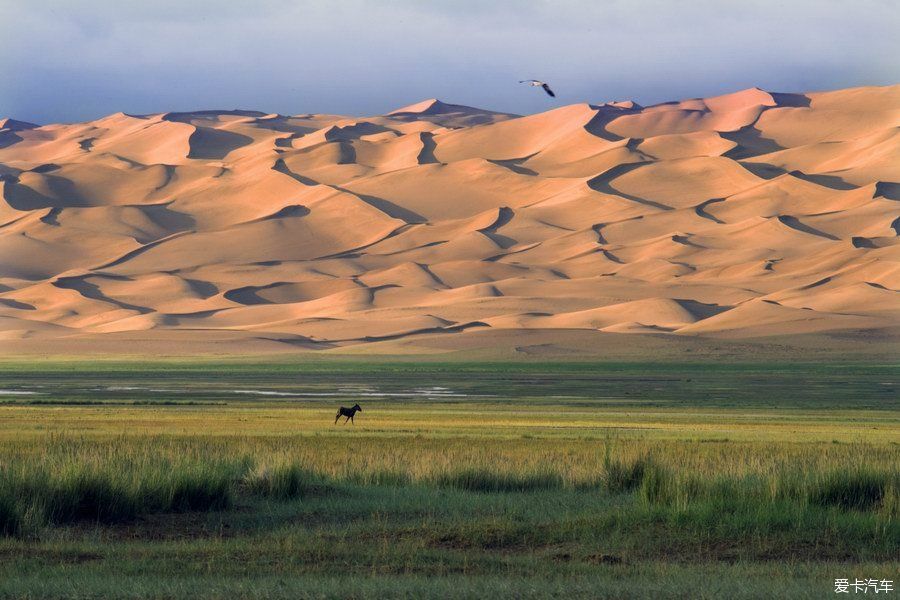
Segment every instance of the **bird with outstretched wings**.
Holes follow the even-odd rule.
[[[533,79],[529,80],[522,80],[518,83],[526,83],[533,87],[540,87],[551,97],[555,98],[555,94],[549,86],[548,84],[542,81]]]

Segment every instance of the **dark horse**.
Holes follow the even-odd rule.
[[[349,421],[353,422],[354,416],[357,412],[361,412],[362,410],[359,404],[355,404],[352,408],[348,408],[341,406],[335,418],[335,423],[336,425],[340,417],[346,417],[345,423]]]

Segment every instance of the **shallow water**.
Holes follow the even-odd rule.
[[[99,401],[106,400],[153,400],[149,396],[161,397],[172,395],[208,398],[226,398],[230,396],[253,396],[284,399],[350,398],[356,397],[389,399],[394,398],[417,399],[427,399],[489,397],[485,394],[467,394],[442,386],[421,387],[386,390],[371,386],[347,386],[336,388],[316,389],[326,387],[321,384],[313,384],[295,389],[280,389],[276,390],[260,388],[230,389],[222,387],[203,387],[165,388],[131,385],[90,386],[68,385],[55,385],[51,383],[39,391],[32,389],[0,389],[0,396],[7,395],[25,396],[38,394],[62,400],[66,398],[88,398]]]
[[[344,370],[308,372],[266,368],[240,370],[151,372],[139,368],[110,372],[85,370],[68,372],[14,371],[0,373],[0,395],[4,404],[38,402],[62,403],[245,402],[324,403],[363,400],[382,402],[468,402],[515,403],[565,402],[590,408],[606,404],[633,404],[645,409],[648,405],[765,406],[859,409],[897,409],[900,405],[894,368],[848,365],[837,368],[814,365],[743,365],[714,367],[699,365],[677,365],[571,366],[571,372],[552,372],[552,365],[530,370],[521,367],[469,372],[415,365],[409,368]]]

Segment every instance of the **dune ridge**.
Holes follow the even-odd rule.
[[[0,121],[0,335],[6,345],[23,340],[91,339],[123,334],[218,339],[225,331],[236,340],[255,338],[302,348],[342,348],[392,340],[507,332],[592,330],[614,334],[743,338],[843,331],[889,331],[900,322],[900,85],[799,94],[776,93],[754,88],[716,97],[642,106],[632,102],[576,104],[525,117],[430,99],[370,118],[320,114],[283,115],[239,109],[145,115],[114,114],[88,123],[38,125],[6,118]]]

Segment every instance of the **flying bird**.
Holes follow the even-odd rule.
[[[535,87],[539,86],[551,97],[555,97],[555,93],[551,89],[547,83],[537,80],[531,79],[533,80],[522,80],[518,83],[528,83],[530,86]]]

